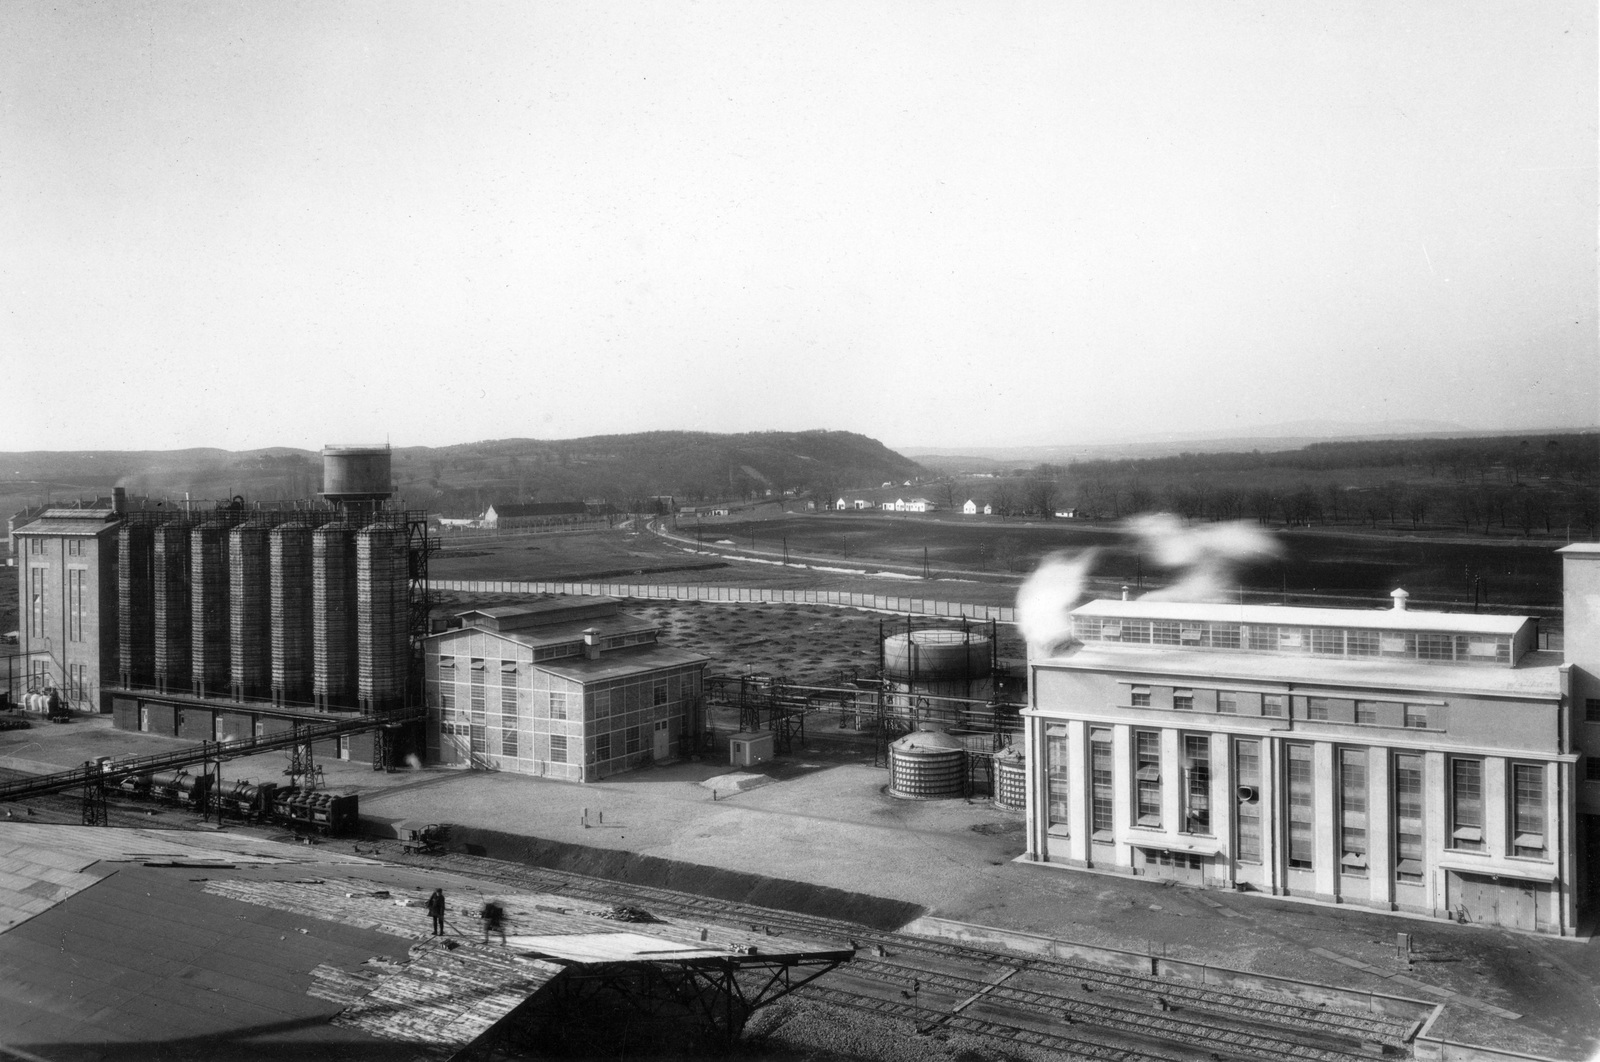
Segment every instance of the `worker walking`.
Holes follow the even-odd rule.
[[[495,900],[487,900],[483,906],[481,914],[484,928],[484,943],[488,945],[491,932],[498,932],[503,945],[507,942],[504,927],[504,910]]]
[[[444,935],[444,917],[446,906],[445,896],[442,889],[436,888],[428,898],[426,906],[432,922],[432,929],[433,935]]]

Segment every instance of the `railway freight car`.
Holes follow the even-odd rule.
[[[325,834],[342,834],[357,827],[359,815],[359,797],[355,794],[337,795],[324,790],[313,790],[294,788],[280,788],[275,791],[272,798],[273,819],[283,824],[295,827],[308,827]]]

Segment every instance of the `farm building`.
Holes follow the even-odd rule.
[[[1470,921],[1571,935],[1594,897],[1600,834],[1600,544],[1565,547],[1565,654],[1538,650],[1535,619],[1409,610],[1402,590],[1389,610],[1372,610],[1095,600],[1073,611],[1066,647],[1030,660],[1031,706],[1027,711],[1027,856],[1036,861]]]
[[[592,781],[651,762],[672,759],[694,747],[703,729],[702,680],[707,658],[658,643],[655,623],[620,612],[620,602],[609,598],[553,598],[522,605],[481,609],[458,614],[455,628],[430,636],[425,643],[428,709],[427,740],[430,761],[578,781]]]
[[[979,508],[974,500],[969,499],[964,504],[962,508],[963,515],[975,515],[979,512]]]
[[[519,528],[551,526],[575,522],[584,519],[588,514],[588,507],[581,501],[530,503],[503,503],[491,504],[480,519],[479,525],[488,529],[505,530]]]

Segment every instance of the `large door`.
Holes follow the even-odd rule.
[[[662,761],[668,758],[669,752],[669,724],[667,720],[655,721],[653,735],[653,756],[658,761]]]
[[[1536,883],[1510,878],[1495,879],[1487,876],[1452,872],[1452,913],[1468,922],[1495,925],[1531,931],[1537,929],[1537,905],[1539,888]]]

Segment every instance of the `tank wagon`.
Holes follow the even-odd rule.
[[[159,772],[149,776],[148,791],[151,798],[165,803],[204,811],[212,786],[212,778],[207,774],[195,774],[185,768],[173,771]]]
[[[217,795],[217,806],[221,812],[250,820],[259,820],[271,817],[273,810],[273,799],[278,786],[274,783],[258,783],[241,780],[222,785]]]

